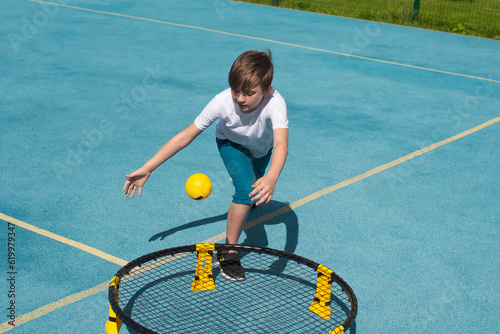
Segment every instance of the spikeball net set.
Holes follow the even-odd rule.
[[[121,324],[125,324],[131,333],[318,333],[341,334],[349,327],[357,313],[357,301],[354,293],[347,283],[331,270],[324,266],[297,255],[268,248],[242,245],[198,244],[166,249],[145,255],[129,263],[117,272],[109,286],[110,317],[106,325],[107,334],[118,334]],[[212,263],[214,252],[233,250],[239,251],[241,263],[246,273],[246,280],[237,282],[226,280]]]

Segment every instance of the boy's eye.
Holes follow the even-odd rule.
[[[251,96],[255,94],[257,92],[253,91],[243,92],[232,90],[232,93],[235,97],[241,94],[243,94],[245,96]]]

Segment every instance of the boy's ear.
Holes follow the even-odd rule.
[[[263,95],[264,96],[266,96],[272,91],[273,87],[272,85],[267,89],[268,90],[264,92]]]

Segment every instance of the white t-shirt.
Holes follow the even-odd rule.
[[[274,89],[264,98],[259,108],[250,113],[242,113],[235,103],[232,97],[230,87],[217,95],[210,101],[199,115],[194,122],[198,129],[205,130],[217,119],[216,133],[216,137],[220,139],[227,139],[233,142],[240,144],[249,150],[255,158],[259,158],[267,154],[273,146],[273,130],[279,128],[288,128],[287,110],[285,101],[281,95]]]

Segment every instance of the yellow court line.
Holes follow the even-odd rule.
[[[15,225],[31,231],[41,235],[68,245],[84,251],[91,254],[118,265],[123,266],[129,262],[104,252],[92,247],[56,234],[11,217],[4,214],[0,212],[0,219],[11,223]]]
[[[384,60],[338,52],[317,48],[262,38],[216,30],[195,26],[188,25],[153,19],[129,15],[91,9],[44,1],[38,0],[30,0],[28,1],[74,9],[102,14],[135,19],[152,22],[187,28],[210,32],[232,36],[256,40],[277,44],[285,45],[300,48],[327,53],[377,62],[382,63],[399,66],[434,72],[456,76],[470,78],[485,81],[500,83],[500,80],[496,80],[482,77],[469,75],[446,71],[434,69],[413,65]]]
[[[500,116],[493,119],[468,130],[426,147],[385,164],[372,169],[366,172],[332,186],[323,189],[272,212],[248,222],[244,227],[247,229],[286,213],[305,204],[325,195],[381,172],[410,160],[433,150],[490,126],[500,121]],[[21,324],[39,317],[58,309],[107,289],[110,282],[105,282],[89,289],[69,296],[16,318],[16,323]],[[215,243],[222,240],[226,237],[226,233],[223,232],[204,241],[201,243]],[[13,328],[6,322],[0,325],[0,334]],[[0,218],[8,221],[21,222],[0,213]],[[31,227],[29,224],[24,223],[21,225],[17,225],[22,227],[26,226]],[[44,231],[37,228],[33,231]],[[58,238],[66,239],[63,236]],[[49,232],[49,236],[54,234]],[[120,263],[122,266],[126,264]],[[10,220],[4,219],[9,218]]]

